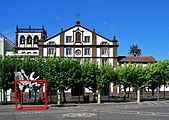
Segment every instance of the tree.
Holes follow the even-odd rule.
[[[14,73],[13,73],[15,70],[15,59],[8,56],[7,56],[3,59],[1,59],[0,68],[1,66],[0,74],[0,78],[1,90],[2,88],[5,92],[4,93],[5,103],[7,103],[7,99],[6,94],[7,94],[7,90],[15,88],[14,87]]]
[[[147,69],[147,73],[146,77],[148,78],[146,78],[148,82],[147,85],[152,91],[152,96],[154,96],[154,91],[157,87],[158,89],[158,101],[159,99],[159,90],[160,86],[165,84],[169,79],[169,61],[167,60],[163,60],[165,61],[158,61],[158,62],[153,64],[149,64],[146,69]]]
[[[97,90],[97,88],[96,77],[98,73],[98,64],[92,63],[91,61],[87,61],[81,65],[81,80],[83,81],[84,87],[89,88],[87,89],[92,90],[93,94],[93,101],[96,101],[95,97],[96,98],[95,94]]]
[[[134,57],[142,55],[141,54],[141,49],[138,49],[140,48],[136,45],[131,45],[133,46],[130,46],[129,54],[134,56]]]
[[[132,64],[130,63],[128,64],[124,64],[124,66],[119,66],[116,68],[116,72],[118,76],[117,79],[116,83],[123,86],[124,92],[124,100],[126,100],[126,90],[128,86],[129,88],[132,83],[133,80],[134,82],[134,71],[133,73],[134,69],[134,68]]]
[[[143,87],[145,87],[147,81],[145,75],[146,77],[146,71],[144,70],[146,70],[145,66],[144,68],[142,64],[136,64],[138,65],[134,64],[133,63],[133,67],[132,71],[133,69],[133,74],[134,78],[132,82],[133,83],[137,85],[137,102],[140,103],[140,89]]]
[[[63,58],[65,59],[58,58],[54,56],[55,57],[50,57],[46,59],[46,63],[45,72],[44,76],[47,81],[49,86],[51,89],[52,90],[56,90],[58,94],[58,105],[62,104],[61,103],[61,92],[65,92],[63,91],[66,90],[74,86],[78,86],[78,85],[80,82],[80,73],[81,71],[80,66],[80,62],[78,60],[74,60],[69,58]]]
[[[98,92],[98,103],[101,103],[101,92],[102,90],[105,86],[110,84],[110,83],[115,81],[116,77],[115,78],[116,74],[114,70],[114,69],[111,64],[106,64],[104,65],[100,65],[97,76],[96,80]]]

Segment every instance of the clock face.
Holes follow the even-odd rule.
[[[75,52],[76,55],[80,55],[81,54],[81,50],[77,49]]]

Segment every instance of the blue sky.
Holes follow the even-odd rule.
[[[43,24],[48,33],[48,37],[52,36],[59,32],[61,28],[66,29],[74,25],[77,19],[77,12],[81,13],[80,17],[81,25],[91,30],[95,28],[97,33],[102,35],[112,40],[115,34],[119,42],[118,55],[128,55],[129,47],[134,44],[137,44],[142,51],[142,56],[154,56],[158,60],[169,59],[169,6],[169,0],[82,0],[19,0],[1,0],[0,5],[0,32],[5,35],[10,39],[15,42],[15,29],[17,24],[20,27],[27,27],[30,25],[33,27],[40,28]]]

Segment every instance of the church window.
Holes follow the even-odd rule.
[[[49,48],[48,51],[48,55],[53,55],[55,51],[54,52],[54,48]]]
[[[90,55],[90,48],[85,48],[84,53],[84,55]]]
[[[20,38],[20,44],[25,44],[25,37],[22,35]]]
[[[83,42],[87,43],[90,43],[90,36],[85,36],[85,41]]]
[[[107,59],[101,59],[101,62],[104,66],[107,62]]]
[[[39,37],[37,36],[35,36],[34,39],[34,44],[38,44]]]
[[[80,32],[76,32],[76,42],[81,42],[81,33]]]
[[[56,42],[52,41],[47,44],[51,45],[54,45],[55,43]]]
[[[72,55],[72,49],[70,48],[66,48],[66,55]]]
[[[101,51],[101,55],[107,55],[107,48],[102,48]]]
[[[66,43],[71,43],[72,41],[72,36],[66,36]]]
[[[107,42],[103,42],[100,44],[104,45],[108,45],[108,43]]]
[[[32,42],[32,38],[33,37],[29,36],[27,38],[27,44],[31,44]]]

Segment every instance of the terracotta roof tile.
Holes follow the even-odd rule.
[[[127,62],[136,63],[152,63],[156,62],[155,58],[151,56],[141,56],[137,57],[131,56],[118,56],[118,62],[121,63],[129,63]]]

